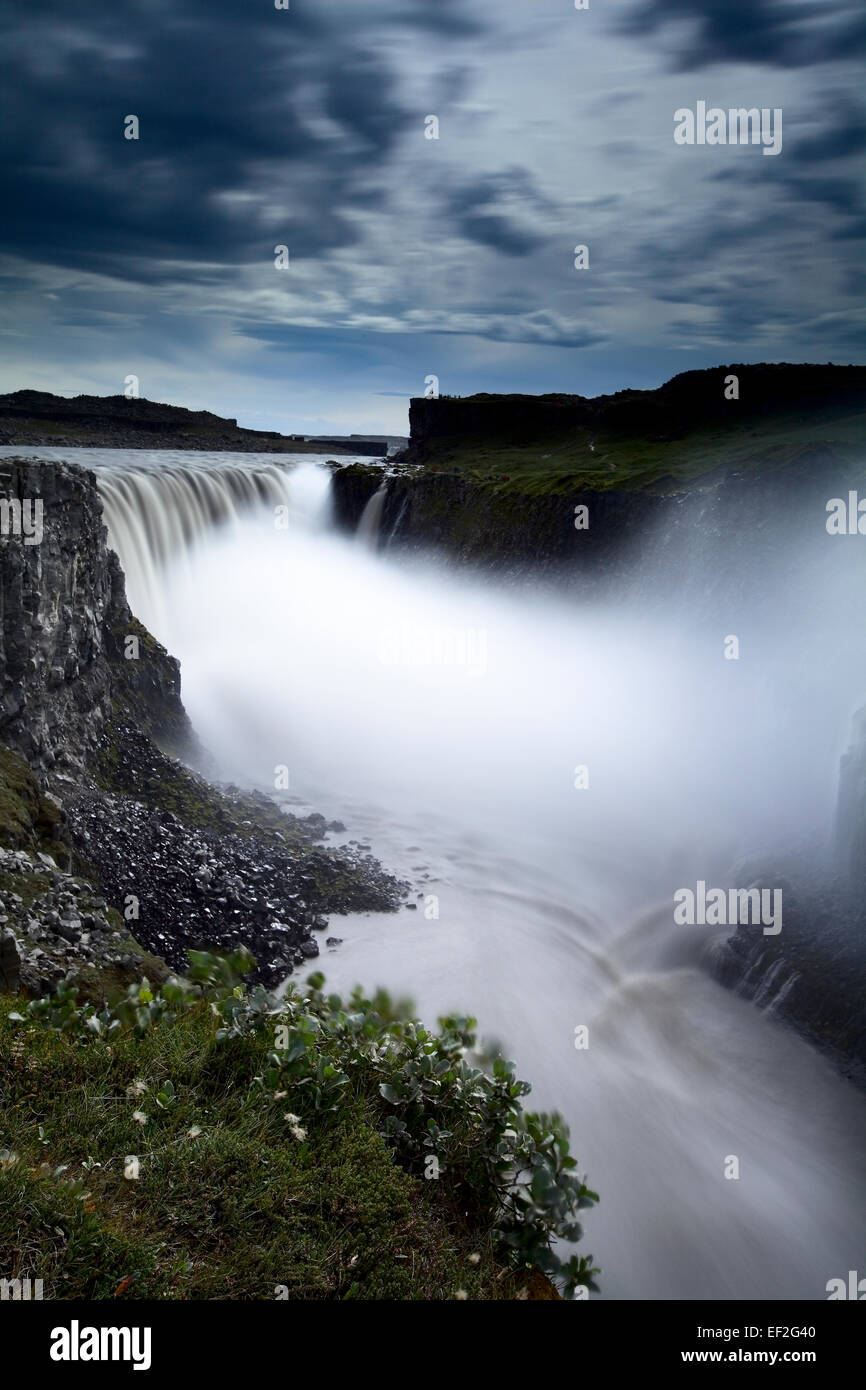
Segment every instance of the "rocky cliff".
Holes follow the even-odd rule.
[[[239,427],[236,419],[124,395],[100,397],[81,395],[69,398],[32,390],[22,390],[0,396],[0,444],[43,447],[86,447],[195,450],[278,453],[336,453],[378,457],[387,450],[383,443],[364,439],[306,439],[302,436],[285,436],[276,431],[259,431]]]
[[[179,664],[136,622],[126,602],[123,577],[116,555],[108,547],[94,475],[73,465],[24,459],[0,460],[0,487],[6,499],[7,534],[0,535],[0,671],[2,678],[0,741],[23,754],[34,769],[79,775],[97,747],[114,706],[120,703],[134,707],[144,732],[182,750],[190,733],[181,700]],[[31,536],[14,532],[20,514],[22,531],[30,518]]]
[[[496,440],[513,447],[529,446],[582,430],[617,433],[632,438],[669,442],[718,422],[728,426],[735,420],[756,422],[789,413],[805,418],[817,410],[863,409],[866,392],[866,367],[814,364],[732,364],[724,367],[681,373],[656,390],[630,390],[589,398],[574,394],[520,395],[478,394],[468,397],[413,398],[410,402],[410,457],[422,461],[429,446],[444,440]],[[725,381],[735,375],[739,384],[737,400],[725,398]]]
[[[712,960],[714,977],[773,1016],[790,1024],[823,1052],[847,1076],[866,1090],[866,952],[863,948],[866,914],[847,874],[836,875],[800,856],[755,866],[752,872],[740,865],[736,881],[754,886],[782,887],[785,895],[784,929],[776,938],[756,934],[752,926],[739,926]]]
[[[656,522],[676,531],[679,516],[694,516],[693,501],[713,514],[716,534],[725,527],[736,546],[743,512],[760,516],[769,533],[778,507],[823,516],[827,498],[866,481],[866,368],[777,364],[735,365],[679,375],[655,391],[626,391],[590,399],[574,395],[441,397],[410,402],[411,443],[385,470],[361,464],[337,468],[333,476],[337,524],[354,531],[369,497],[388,480],[379,529],[380,546],[434,547],[461,561],[504,569],[569,570],[591,583],[624,565]],[[736,378],[736,398],[728,398],[726,382]]]
[[[13,458],[0,466],[0,986],[43,994],[65,979],[90,992],[105,992],[146,971],[152,980],[184,969],[192,946],[224,951],[245,945],[259,962],[259,978],[273,985],[320,949],[314,933],[326,929],[330,912],[395,909],[409,892],[360,847],[322,848],[325,833],[345,828],[314,814],[300,821],[265,795],[212,786],[191,764],[201,756],[181,702],[179,665],[129,612],[119,561],[107,545],[95,476],[77,465]]]
[[[501,571],[556,571],[564,568],[580,572],[593,582],[601,582],[613,566],[619,565],[666,505],[664,499],[649,495],[575,489],[571,496],[560,493],[538,496],[489,486],[466,474],[399,469],[390,473],[379,526],[379,548],[438,550],[461,562]],[[382,470],[358,463],[335,471],[333,487],[337,524],[354,532],[367,502],[383,481]],[[588,507],[589,527],[578,532],[575,526],[575,506]]]
[[[460,563],[495,571],[521,585],[545,574],[559,586],[573,582],[583,595],[644,573],[656,599],[713,604],[715,599],[753,602],[765,569],[773,574],[795,554],[805,571],[822,561],[826,544],[857,545],[859,540],[827,538],[827,499],[866,489],[866,369],[778,365],[684,373],[655,392],[624,392],[591,400],[575,396],[446,398],[412,401],[410,447],[388,470],[357,464],[334,472],[336,522],[354,532],[368,501],[384,485],[376,544],[385,550],[430,550]],[[739,928],[712,964],[717,978],[803,1032],[859,1083],[866,1083],[866,912],[862,906],[866,867],[866,716],[862,712],[841,767],[837,837],[838,871],[817,862],[757,866],[754,882],[775,883],[784,871],[788,885],[784,934],[776,939]],[[739,400],[726,400],[723,382],[730,374],[738,376]]]

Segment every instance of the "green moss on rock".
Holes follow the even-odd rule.
[[[68,855],[68,850],[55,839],[62,819],[61,810],[54,799],[43,795],[35,778],[24,758],[0,744],[0,847],[36,851],[42,849],[52,854]]]

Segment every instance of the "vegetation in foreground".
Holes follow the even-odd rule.
[[[562,1117],[524,1112],[520,1100],[531,1089],[500,1056],[472,1065],[476,1021],[449,1016],[432,1033],[385,995],[325,996],[321,974],[281,999],[240,983],[254,963],[242,950],[227,958],[194,952],[190,982],[171,980],[155,995],[144,981],[113,1006],[79,1005],[71,989],[25,1005],[7,995],[0,1005],[0,1277],[42,1279],[45,1298],[272,1299],[416,1299],[557,1297],[544,1272],[570,1296],[578,1286],[595,1289],[593,1259],[559,1251],[580,1239],[579,1212],[599,1200],[578,1178]]]

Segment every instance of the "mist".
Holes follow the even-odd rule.
[[[375,523],[345,537],[331,526],[328,470],[308,464],[268,475],[267,493],[156,553],[117,503],[117,479],[101,482],[110,534],[124,562],[133,609],[182,662],[184,699],[197,732],[224,778],[273,791],[292,810],[312,807],[343,819],[351,836],[413,885],[413,911],[332,919],[341,947],[321,962],[330,986],[383,985],[413,997],[425,1018],[455,1008],[473,1012],[534,1082],[533,1103],[564,1111],[582,1168],[603,1194],[583,1242],[602,1266],[604,1297],[816,1298],[828,1279],[856,1266],[864,1128],[858,1097],[803,1040],[711,979],[707,958],[729,930],[674,922],[674,894],[702,880],[737,887],[737,862],[792,851],[817,866],[831,850],[839,755],[866,685],[863,657],[847,639],[860,560],[807,515],[789,518],[784,548],[739,542],[725,573],[726,538],[709,524],[702,542],[681,551],[665,531],[647,535],[639,573],[623,572],[604,595],[572,584],[502,583],[429,557],[378,550]],[[727,1183],[723,1164],[737,1155],[741,1179]],[[149,510],[163,484],[147,477]],[[739,659],[726,659],[731,635],[739,638]],[[579,1027],[588,1028],[588,1048],[574,1046]]]

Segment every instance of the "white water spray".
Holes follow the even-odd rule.
[[[832,817],[838,755],[866,679],[855,645],[840,657],[847,573],[822,572],[813,608],[801,601],[796,576],[762,575],[760,615],[748,608],[748,660],[725,663],[720,631],[689,613],[688,590],[674,619],[642,592],[625,602],[589,606],[571,597],[505,591],[439,563],[393,561],[327,529],[328,473],[243,461],[268,478],[260,504],[233,491],[219,460],[209,481],[149,474],[119,455],[99,472],[109,526],[131,580],[132,604],[182,662],[185,698],[195,726],[228,776],[268,786],[276,764],[289,765],[294,794],[350,826],[392,870],[415,881],[417,911],[331,920],[344,945],[322,964],[333,988],[381,984],[414,997],[425,1016],[454,1007],[475,1013],[534,1083],[533,1103],[565,1112],[581,1165],[603,1200],[587,1220],[584,1246],[601,1264],[604,1297],[824,1299],[826,1282],[863,1262],[863,1099],[789,1029],[715,983],[701,965],[714,931],[673,925],[673,892],[698,880],[718,881],[736,855],[823,837]],[[278,496],[293,504],[289,530],[275,529],[272,504]],[[485,633],[485,664],[455,659]],[[778,620],[785,593],[807,629]],[[729,1156],[738,1157],[739,1179],[724,1177]],[[580,1025],[589,1028],[589,1048],[573,1045]],[[576,767],[588,768],[588,787],[577,789]]]
[[[357,528],[357,535],[359,542],[371,549],[375,549],[377,545],[382,515],[387,494],[387,483],[383,482],[366,503]]]

